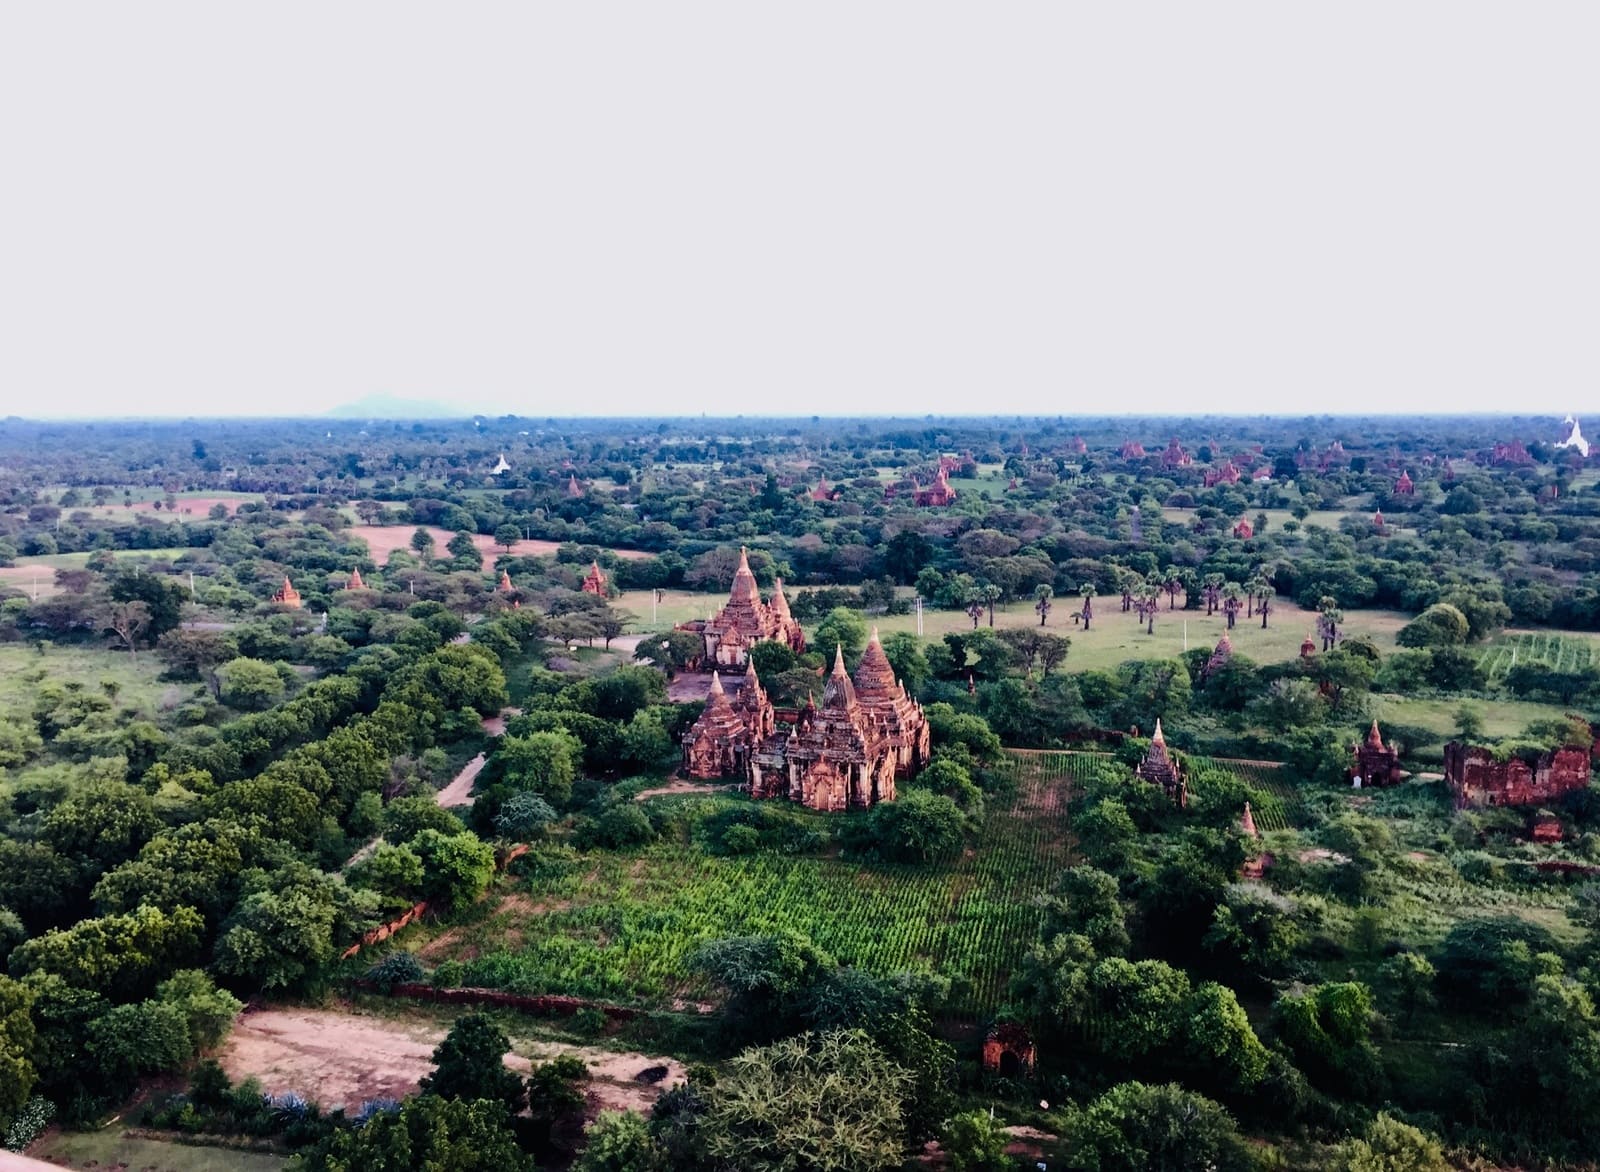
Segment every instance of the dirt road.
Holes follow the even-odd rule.
[[[246,1011],[238,1018],[220,1060],[235,1082],[254,1075],[267,1093],[297,1092],[329,1109],[358,1110],[364,1100],[403,1097],[417,1092],[419,1079],[432,1070],[431,1054],[448,1027],[428,1019],[397,1020],[349,1011],[271,1008]],[[590,1069],[587,1115],[594,1116],[602,1109],[647,1111],[661,1091],[686,1078],[685,1067],[675,1059],[558,1043],[515,1039],[507,1067],[525,1074],[533,1063],[564,1054],[578,1055]],[[668,1075],[653,1082],[639,1082],[639,1074],[664,1065]]]

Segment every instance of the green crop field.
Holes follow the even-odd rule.
[[[1558,671],[1575,672],[1591,666],[1595,657],[1595,642],[1592,636],[1579,633],[1552,631],[1505,632],[1492,641],[1480,652],[1479,665],[1491,681],[1501,679],[1517,664],[1537,663]]]
[[[470,939],[499,941],[466,961],[464,983],[658,1004],[705,994],[686,963],[698,946],[721,937],[784,930],[800,931],[842,961],[882,973],[922,967],[956,977],[956,1009],[973,1017],[992,1012],[1002,1002],[1008,977],[1038,933],[1039,914],[1033,902],[1069,859],[1065,807],[1074,770],[1085,759],[1066,754],[1026,754],[1012,759],[1018,792],[1013,807],[990,816],[974,848],[950,864],[924,867],[856,864],[838,858],[766,854],[728,858],[708,856],[694,846],[662,844],[639,853],[593,852],[557,864],[526,881],[508,880],[500,905],[488,923],[471,929]],[[457,946],[448,936],[421,948],[429,960],[445,960]]]
[[[546,860],[531,878],[503,880],[497,904],[484,922],[413,938],[411,943],[429,963],[460,959],[463,984],[535,993],[558,993],[655,1005],[696,1000],[708,994],[687,963],[698,946],[723,937],[789,930],[805,935],[840,960],[881,974],[914,968],[941,972],[955,979],[954,1010],[972,1019],[993,1013],[1004,1000],[1007,980],[1039,932],[1035,899],[1070,860],[1066,805],[1076,781],[1106,758],[1104,753],[1012,752],[1005,765],[1017,782],[1012,806],[991,814],[972,849],[949,863],[926,866],[865,865],[830,856],[757,855],[716,858],[687,843],[660,844],[639,852],[593,852]],[[1299,799],[1272,764],[1197,759],[1194,763],[1235,772],[1263,792],[1254,814],[1262,831],[1282,829],[1295,820]],[[728,798],[666,797],[655,801],[728,802]]]

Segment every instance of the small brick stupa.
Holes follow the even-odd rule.
[[[1382,737],[1377,720],[1374,719],[1364,741],[1353,748],[1355,762],[1350,774],[1353,784],[1359,786],[1390,786],[1402,780],[1398,751],[1392,746],[1386,746]]]
[[[602,598],[606,597],[607,589],[606,577],[596,561],[592,561],[591,566],[580,587],[580,591]]]
[[[280,588],[272,597],[272,602],[292,608],[302,608],[302,599],[300,594],[291,583],[290,578],[286,575]]]
[[[360,572],[359,567],[354,567],[345,588],[350,591],[365,589],[366,586]]]
[[[1230,661],[1233,653],[1232,642],[1225,631],[1207,662],[1202,673],[1202,679],[1208,679],[1218,670]]]
[[[1178,764],[1171,758],[1165,739],[1159,717],[1145,756],[1135,770],[1135,775],[1145,781],[1160,785],[1169,799],[1181,809],[1187,806],[1187,783]]]
[[[566,496],[570,499],[580,499],[585,495],[583,487],[577,480],[575,474],[569,474],[569,480],[566,487]]]

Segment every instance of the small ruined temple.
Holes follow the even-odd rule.
[[[591,566],[580,586],[580,591],[602,598],[606,597],[607,591],[607,582],[605,574],[598,565],[597,561],[592,561]]]
[[[1187,782],[1180,767],[1170,755],[1163,733],[1159,717],[1145,756],[1135,770],[1135,776],[1148,782],[1160,785],[1169,799],[1181,809],[1187,806]]]
[[[707,707],[684,739],[683,770],[687,775],[704,779],[744,775],[753,797],[791,800],[824,812],[863,808],[894,799],[896,778],[912,776],[928,762],[931,732],[921,708],[896,679],[875,631],[853,679],[847,672],[839,649],[819,706],[811,699],[795,716],[794,724],[778,728],[775,712],[753,671],[747,674],[744,686],[731,701],[716,674]]]
[[[1161,460],[1162,467],[1169,470],[1174,468],[1187,467],[1192,464],[1192,458],[1182,446],[1177,437],[1172,437],[1166,450],[1162,453]]]
[[[286,575],[279,590],[273,594],[271,601],[278,604],[297,609],[303,607],[301,595],[291,583],[290,578]]]
[[[1318,645],[1313,635],[1308,634],[1300,646],[1300,658],[1309,658],[1313,656],[1317,653]]]
[[[1119,457],[1128,460],[1144,459],[1147,453],[1140,442],[1130,440],[1124,442],[1119,449]]]
[[[1036,1066],[1036,1044],[1025,1026],[1013,1022],[995,1024],[986,1035],[982,1051],[982,1063],[984,1071],[1009,1078],[1030,1075]]]
[[[365,589],[366,586],[360,572],[359,567],[354,567],[346,585],[345,589],[350,590],[356,590]]]
[[[501,593],[509,595],[515,593],[515,588],[510,577],[508,570],[503,570],[497,588]]]
[[[1372,523],[1375,530],[1382,532],[1385,528],[1385,519],[1380,508],[1375,513],[1372,519]]]
[[[748,563],[747,550],[741,547],[740,558],[727,603],[707,621],[696,620],[680,625],[677,629],[700,634],[704,643],[703,662],[717,668],[742,670],[747,665],[749,649],[761,641],[777,641],[785,643],[798,653],[805,651],[804,635],[799,623],[792,617],[779,580],[768,603],[761,600],[755,579]]]
[[[565,490],[566,496],[570,499],[577,499],[581,498],[585,495],[582,485],[578,482],[574,473],[569,473],[569,479]]]
[[[1391,745],[1386,746],[1375,718],[1364,740],[1353,747],[1354,763],[1350,773],[1352,784],[1361,787],[1378,786],[1383,787],[1396,784],[1402,780],[1404,775],[1399,766],[1399,751]]]
[[[1234,485],[1238,483],[1242,475],[1238,467],[1231,460],[1226,462],[1219,468],[1206,470],[1204,474],[1204,486],[1208,488],[1221,484]]]
[[[1539,754],[1531,760],[1515,755],[1504,761],[1497,761],[1491,749],[1452,741],[1444,747],[1444,775],[1458,809],[1489,806],[1537,806],[1549,803],[1569,792],[1586,788],[1590,778],[1590,751],[1584,748],[1566,746]]]
[[[1393,485],[1393,494],[1397,496],[1413,496],[1415,492],[1415,484],[1407,471],[1403,470]]]
[[[1230,637],[1224,632],[1204,667],[1202,673],[1202,680],[1209,678],[1232,658],[1233,650]]]
[[[1254,880],[1262,879],[1273,858],[1267,853],[1259,853],[1249,858],[1241,865],[1240,874],[1242,878]],[[1240,821],[1240,831],[1243,836],[1253,842],[1259,842],[1260,835],[1254,819],[1250,801],[1245,801]]]
[[[820,503],[834,500],[838,495],[837,490],[830,487],[824,477],[819,477],[818,486],[809,493],[811,501]]]
[[[934,483],[929,488],[914,484],[913,495],[914,504],[919,506],[946,507],[956,500],[956,492],[948,483],[945,467],[942,462],[936,474]]]
[[[1234,537],[1243,540],[1248,540],[1252,538],[1254,534],[1253,527],[1247,518],[1241,518],[1233,527],[1232,532]]]

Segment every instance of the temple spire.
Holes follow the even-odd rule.
[[[1152,738],[1152,743],[1164,746],[1166,744],[1163,732],[1160,718],[1158,717],[1156,721],[1155,729]]]
[[[720,696],[725,695],[725,690],[720,679],[719,671],[713,670],[710,688],[710,695],[715,696]]]
[[[848,674],[846,670],[842,654],[842,644],[836,643],[836,656],[832,671],[832,674],[837,677],[844,677]]]

